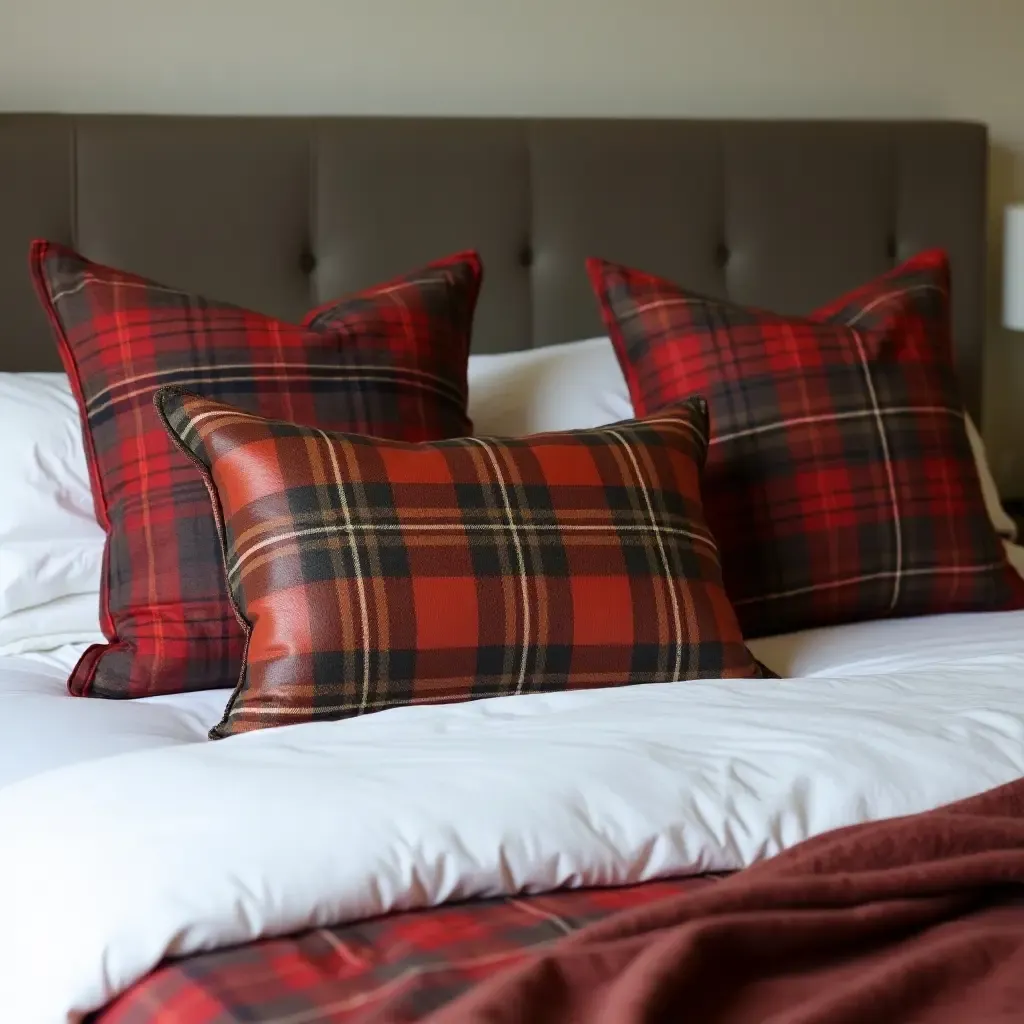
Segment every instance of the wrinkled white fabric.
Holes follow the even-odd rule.
[[[752,644],[773,667],[801,677],[782,681],[714,681],[496,699],[461,705],[399,709],[344,722],[294,726],[211,743],[202,737],[219,713],[224,692],[126,703],[74,700],[51,689],[43,663],[4,663],[0,693],[1,750],[21,731],[50,748],[80,732],[77,760],[36,758],[37,773],[0,787],[0,1020],[45,1024],[78,1020],[142,977],[166,955],[181,955],[303,928],[460,898],[584,885],[631,883],[660,876],[743,867],[819,832],[856,822],[921,811],[1024,775],[1024,612],[862,624]]]
[[[64,373],[35,373],[0,373],[0,464],[3,468],[3,494],[0,503],[0,654],[8,654],[70,642],[99,640],[99,591],[104,532],[96,522],[83,445],[79,411]]]

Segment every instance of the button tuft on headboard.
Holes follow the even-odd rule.
[[[300,319],[310,306],[467,246],[487,254],[487,277],[475,316],[476,351],[506,351],[599,335],[603,328],[582,264],[587,255],[623,261],[689,286],[786,313],[808,311],[893,263],[886,255],[890,234],[898,241],[895,259],[926,245],[947,248],[952,259],[958,372],[970,411],[980,411],[985,329],[985,195],[989,146],[984,124],[948,121],[579,119],[328,117],[321,118],[40,115],[0,113],[0,307],[4,315],[0,371],[56,370],[60,362],[25,266],[26,238],[71,235],[89,256],[290,320]]]

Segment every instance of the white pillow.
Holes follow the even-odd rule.
[[[1010,562],[1022,577],[1024,577],[1024,547],[1019,546],[1008,542],[1004,542],[1007,551],[1007,555]]]
[[[513,437],[543,432],[590,428],[631,418],[633,411],[626,384],[610,341],[607,337],[571,342],[511,353],[471,356],[469,362],[469,412],[476,434]]]
[[[1002,505],[998,490],[988,460],[984,443],[971,417],[967,415],[966,420],[967,432],[975,459],[977,471],[980,479],[983,496],[992,523],[998,534],[1005,539],[1012,541],[1017,539],[1017,531],[1015,522],[1006,512]]]
[[[505,354],[471,356],[469,363],[469,411],[477,433],[504,436],[516,436],[549,431],[591,428],[631,417],[633,412],[626,384],[609,338],[597,338]],[[968,415],[967,428],[989,517],[999,535],[1011,541],[1016,538],[1015,523],[1003,509],[980,434]]]
[[[3,468],[3,494],[0,503],[0,655],[46,649],[59,643],[100,641],[98,595],[105,535],[95,519],[78,410],[65,373],[0,373],[0,464]]]

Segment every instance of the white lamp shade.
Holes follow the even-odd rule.
[[[1024,331],[1024,205],[1007,207],[1005,218],[1004,253],[1004,313],[1003,318],[1005,326],[1013,330]]]

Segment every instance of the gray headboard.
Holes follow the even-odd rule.
[[[463,248],[479,248],[487,272],[477,320],[475,351],[511,350],[603,333],[582,267],[585,256],[599,255],[661,274],[694,288],[785,312],[805,312],[925,247],[945,246],[952,258],[956,344],[965,400],[975,414],[981,403],[987,135],[983,125],[947,122],[822,122],[200,118],[34,115],[0,115],[0,370],[50,369],[58,366],[49,330],[36,306],[25,267],[28,240],[36,235],[69,243],[91,258],[286,318],[299,318],[311,305]]]

